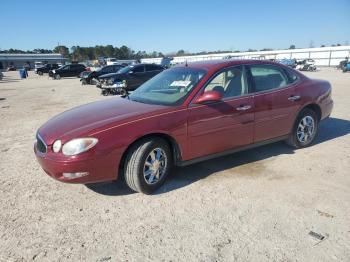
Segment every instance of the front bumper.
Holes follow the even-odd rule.
[[[89,183],[102,182],[116,180],[118,176],[119,163],[121,156],[118,151],[108,154],[100,154],[92,153],[86,154],[82,153],[80,156],[71,157],[57,156],[54,152],[42,153],[38,151],[35,142],[34,149],[36,157],[43,170],[51,177],[59,181],[67,183],[80,183],[85,184]],[[75,178],[68,178],[62,175],[65,173],[80,173],[85,171],[89,175]]]

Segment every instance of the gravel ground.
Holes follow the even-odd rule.
[[[33,145],[36,129],[51,117],[74,106],[93,101],[114,98],[100,96],[98,90],[92,86],[81,86],[76,78],[53,80],[35,75],[31,71],[28,79],[18,80],[18,72],[5,72],[5,78],[0,84],[0,261],[207,261],[350,261],[350,96],[350,76],[334,69],[321,69],[321,71],[307,74],[312,77],[326,79],[332,83],[335,107],[331,118],[321,123],[320,132],[315,145],[301,150],[293,150],[281,142],[190,166],[176,169],[166,184],[156,194],[149,196],[132,192],[121,182],[92,186],[64,184],[53,180],[42,171],[34,156]],[[308,234],[311,230],[325,237],[323,242]]]

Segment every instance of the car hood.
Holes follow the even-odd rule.
[[[130,122],[146,116],[152,114],[169,110],[169,107],[165,106],[145,104],[118,97],[109,99],[80,106],[64,112],[54,117],[39,128],[38,132],[47,145],[51,145],[55,140],[60,139],[64,142],[74,138],[91,136],[92,134],[100,132],[107,128]]]

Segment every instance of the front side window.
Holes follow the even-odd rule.
[[[163,71],[143,84],[128,97],[132,100],[144,103],[164,105],[178,105],[182,103],[206,73],[206,71],[201,69],[190,68],[186,67],[187,68],[178,67],[180,68],[174,68]]]
[[[253,82],[254,82],[255,92],[260,92],[283,87],[287,85],[289,81],[281,70],[273,66],[261,65],[254,65],[250,66],[250,68],[251,73]]]
[[[204,91],[208,91],[213,90],[222,93],[223,98],[228,98],[243,95],[248,93],[248,90],[242,66],[237,66],[226,69],[215,76],[206,86]]]

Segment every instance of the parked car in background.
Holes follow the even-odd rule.
[[[350,71],[350,63],[349,60],[346,64],[345,62],[342,69],[342,72],[346,73],[346,72]]]
[[[40,67],[44,66],[44,63],[40,61],[36,61],[35,60],[34,65],[35,70],[36,68],[40,68]]]
[[[96,86],[102,89],[102,95],[124,94],[129,91],[132,91],[136,89],[142,84],[164,70],[164,66],[153,64],[135,64],[137,65],[132,65],[125,67],[121,69],[116,73],[109,74],[103,75],[99,77],[99,82]]]
[[[283,64],[292,68],[296,68],[297,64],[296,65],[296,60],[294,59],[282,59],[277,61],[282,64]]]
[[[50,70],[58,69],[59,67],[59,65],[57,64],[46,64],[42,66],[34,69],[34,72],[39,75],[43,75],[45,73],[49,73]]]
[[[69,110],[53,118],[38,129],[34,149],[38,161],[47,174],[60,181],[70,183],[89,183],[116,180],[118,176],[124,176],[127,185],[133,190],[149,194],[161,186],[170,172],[172,166],[182,166],[265,144],[283,140],[296,149],[310,146],[317,135],[319,122],[330,115],[333,107],[330,82],[323,80],[313,80],[293,69],[278,63],[253,60],[219,60],[193,63],[173,67],[158,74],[125,98],[115,98],[92,103]]]
[[[348,64],[349,60],[349,58],[347,57],[345,57],[345,60],[340,61],[340,62],[336,68],[339,69],[343,70],[346,65]]]
[[[105,66],[96,70],[97,71],[86,71],[82,72],[80,76],[81,78],[80,80],[83,85],[88,84],[96,84],[97,79],[98,81],[99,76],[111,73],[116,73],[125,66],[121,65],[115,64],[116,65],[111,65]]]
[[[57,69],[50,70],[49,72],[49,76],[54,78],[55,79],[59,79],[62,77],[77,77],[81,74],[80,73],[86,70],[86,67],[82,64],[68,64],[70,65],[65,65]]]
[[[131,59],[127,60],[123,59],[110,58],[106,58],[106,65],[123,64],[125,64],[130,65],[139,63],[138,62],[138,60]]]
[[[17,70],[15,66],[14,65],[10,65],[7,67],[7,71],[16,71]]]
[[[315,66],[315,61],[312,59],[303,59],[305,60],[298,61],[297,64],[296,69],[297,69],[301,71],[316,71],[317,69],[316,64]]]

